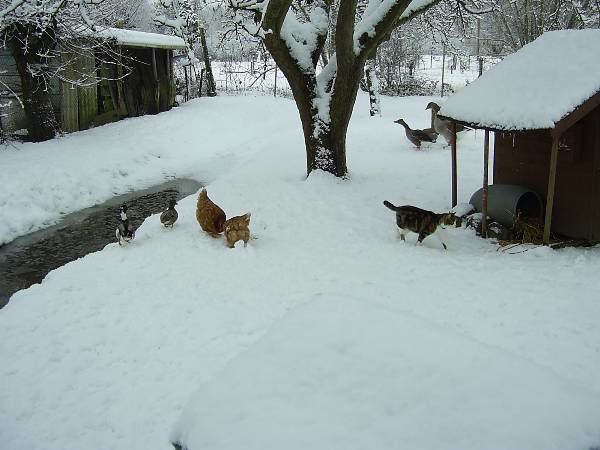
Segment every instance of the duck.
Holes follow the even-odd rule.
[[[175,205],[177,205],[176,201],[172,199],[169,201],[169,205],[167,209],[161,214],[160,219],[161,223],[163,224],[165,228],[170,226],[172,228],[174,224],[178,218],[178,213],[175,209]]]
[[[120,216],[118,225],[115,232],[118,242],[120,246],[128,244],[135,236],[135,230],[131,226],[128,219],[127,212],[127,205],[122,205],[120,208]]]
[[[400,124],[405,128],[405,132],[408,139],[418,148],[420,148],[422,142],[435,142],[437,138],[438,134],[436,131],[431,128],[425,129],[411,129],[405,121],[401,118],[393,122]]]
[[[452,121],[439,118],[437,114],[439,113],[440,107],[437,103],[433,102],[429,102],[426,108],[431,110],[432,120],[432,126],[438,134],[442,135],[448,144],[450,144],[452,139],[452,131],[451,127]],[[457,133],[464,131],[469,130],[469,128],[457,123],[456,128]]]

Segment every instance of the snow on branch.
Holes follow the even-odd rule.
[[[290,10],[286,16],[280,32],[281,37],[290,51],[291,56],[296,60],[299,68],[306,73],[313,73],[315,68],[318,57],[314,57],[316,51],[321,43],[320,38],[325,38],[328,30],[328,16],[326,11],[322,7],[318,7],[311,10],[308,14],[308,20],[302,21],[298,18],[295,12]]]
[[[154,20],[158,25],[165,26],[174,30],[173,31],[177,36],[182,38],[184,37],[183,26],[183,20],[180,18],[170,19],[164,15],[158,15],[154,17]]]
[[[13,2],[3,10],[1,11],[0,12],[0,23],[4,23],[4,20],[6,16],[14,11],[18,8],[25,3],[26,0],[13,0]]]
[[[95,29],[95,25],[93,21],[90,17],[87,8],[88,5],[99,5],[105,0],[74,0],[73,2],[75,6],[77,6],[81,17],[84,22],[89,28],[93,30]]]
[[[362,18],[356,26],[354,34],[354,51],[356,55],[363,55],[368,53],[375,47],[399,24],[407,22],[416,16],[424,12],[439,2],[440,0],[403,0],[369,0],[369,3]]]
[[[486,7],[482,7],[478,5],[473,5],[468,4],[466,0],[457,0],[459,5],[466,11],[470,14],[475,15],[480,15],[487,14],[493,12],[496,8],[494,5]]]
[[[42,30],[48,27],[54,20],[59,11],[64,8],[68,0],[59,0],[52,2],[47,1],[41,2],[30,0],[13,0],[9,5],[0,11],[0,32],[4,32],[8,28],[16,23],[25,24],[34,24],[38,29]]]
[[[317,92],[321,95],[331,91],[337,72],[337,59],[335,53],[317,76]]]

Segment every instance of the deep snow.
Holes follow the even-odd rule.
[[[586,449],[600,444],[600,279],[600,249],[536,249],[510,256],[465,229],[447,229],[448,252],[433,237],[417,248],[412,234],[404,244],[397,239],[393,214],[380,203],[384,200],[442,211],[450,205],[450,155],[443,142],[415,151],[393,120],[404,116],[411,126],[428,127],[427,98],[383,99],[383,117],[369,118],[367,98],[361,95],[348,134],[349,179],[341,180],[319,172],[304,178],[305,159],[297,112],[291,100],[249,97],[200,99],[160,116],[135,119],[76,134],[31,150],[53,161],[88,149],[87,182],[99,188],[114,183],[111,170],[127,170],[129,181],[143,179],[163,167],[147,154],[157,152],[182,174],[206,181],[210,197],[230,215],[252,212],[251,232],[256,236],[247,247],[229,249],[200,231],[194,216],[195,195],[178,203],[180,218],[173,230],[161,229],[157,215],[147,219],[131,245],[123,249],[114,244],[50,273],[42,284],[16,294],[0,313],[0,444],[10,450],[168,449],[171,436],[203,448],[319,448]],[[481,182],[482,135],[468,132],[459,145],[459,202],[468,199]],[[124,157],[119,164],[95,159],[93,148]],[[58,163],[52,169],[57,177],[80,172],[68,164],[62,173]],[[29,191],[33,178],[23,177],[19,188]]]

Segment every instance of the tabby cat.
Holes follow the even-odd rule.
[[[408,230],[419,234],[417,244],[421,243],[428,236],[435,233],[440,226],[445,225],[452,225],[455,221],[455,213],[449,213],[437,214],[433,212],[409,205],[401,206],[395,206],[385,199],[384,206],[396,212],[396,223],[400,230],[401,239],[405,241],[405,235]],[[445,249],[448,248],[439,235],[436,234]]]

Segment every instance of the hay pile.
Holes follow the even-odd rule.
[[[520,244],[535,244],[539,245],[543,244],[544,221],[537,217],[521,217],[520,212],[514,219],[513,227],[511,231],[511,238],[498,243],[502,246],[519,243]]]

